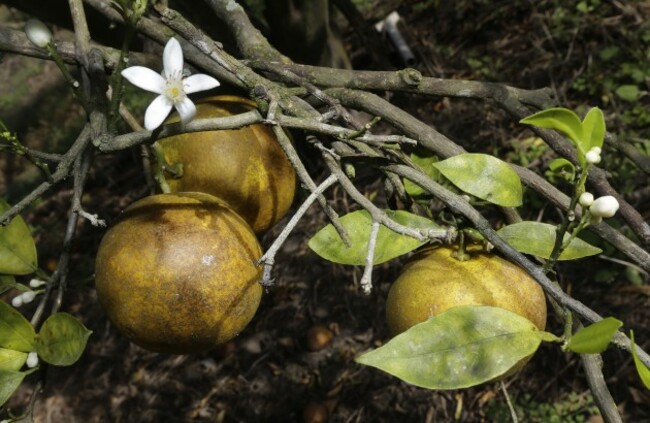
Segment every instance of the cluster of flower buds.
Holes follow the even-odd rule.
[[[611,196],[605,196],[594,199],[593,193],[585,192],[579,197],[579,202],[582,207],[588,208],[592,218],[592,223],[600,223],[603,218],[608,218],[613,217],[619,208],[619,204],[615,197]]]
[[[19,307],[25,304],[31,303],[34,299],[37,294],[38,293],[32,290],[22,292],[22,293],[13,298],[11,302],[14,307]],[[34,278],[30,280],[29,285],[32,289],[36,289],[46,285],[47,282],[39,279]]]
[[[26,291],[18,295],[12,299],[11,304],[15,307],[19,307],[23,305],[23,304],[27,304],[33,301],[36,295],[35,291]]]

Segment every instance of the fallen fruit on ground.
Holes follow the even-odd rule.
[[[497,255],[480,252],[471,254],[471,260],[461,261],[452,256],[454,249],[446,247],[426,249],[417,254],[404,268],[390,289],[387,300],[386,308],[388,329],[391,335],[396,335],[425,320],[455,306],[464,305],[485,305],[503,308],[525,317],[531,321],[541,330],[545,328],[547,312],[544,292],[537,282],[522,269]]]
[[[256,124],[233,130],[221,130],[187,133],[158,140],[166,162],[173,167],[180,164],[182,168],[182,176],[176,177],[170,173],[166,173],[167,182],[172,192],[194,191],[208,193],[224,200],[249,223],[256,233],[264,232],[284,216],[293,202],[296,184],[296,175],[270,127],[262,124]],[[196,119],[215,117],[225,117],[247,112],[255,108],[255,103],[243,98],[234,96],[217,96],[198,101]],[[173,116],[166,123],[179,122],[179,116]]]
[[[203,193],[179,193],[150,196],[136,202],[125,210],[116,224],[109,229],[102,240],[97,255],[95,269],[96,287],[98,298],[109,318],[122,334],[138,345],[153,351],[180,354],[205,351],[225,343],[237,335],[250,321],[258,308],[262,293],[260,284],[261,270],[255,263],[263,253],[250,226],[221,200]]]
[[[306,338],[306,343],[309,350],[313,352],[322,350],[328,346],[332,341],[334,337],[334,333],[328,328],[322,325],[315,325],[310,328],[307,333]]]

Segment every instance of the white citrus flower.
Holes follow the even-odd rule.
[[[216,79],[208,75],[200,74],[183,77],[183,53],[179,42],[174,38],[170,38],[164,49],[163,56],[163,64],[164,68],[162,76],[154,71],[143,66],[133,66],[121,71],[122,76],[134,85],[142,89],[159,94],[148,107],[145,113],[144,123],[147,130],[152,130],[161,125],[173,107],[177,110],[184,124],[192,120],[196,114],[196,108],[193,102],[188,98],[188,94],[211,89],[221,85]]]
[[[612,196],[604,196],[596,199],[590,207],[589,210],[592,216],[604,218],[608,218],[614,216],[616,212],[619,208],[619,204],[617,200]]]

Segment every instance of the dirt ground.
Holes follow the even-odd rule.
[[[80,318],[93,333],[82,359],[70,368],[47,368],[43,390],[35,402],[35,421],[46,423],[145,422],[475,422],[510,421],[505,399],[497,383],[460,391],[438,392],[412,387],[374,369],[354,363],[355,356],[388,340],[384,312],[386,294],[407,256],[375,268],[373,293],[364,296],[358,284],[363,268],[326,263],[307,248],[307,240],[328,222],[319,209],[313,206],[278,254],[274,272],[277,284],[266,291],[256,316],[242,334],[214,352],[184,356],[170,356],[149,352],[126,341],[106,319],[93,289],[93,257],[104,231],[81,219],[74,247],[69,289],[63,309]],[[484,1],[450,3],[405,1],[399,9],[403,19],[400,27],[417,57],[416,67],[426,75],[503,82],[522,88],[554,87],[567,108],[592,103],[594,97],[576,88],[576,80],[588,73],[591,57],[621,37],[617,25],[642,25],[611,5],[596,16],[583,15],[584,22],[575,28],[572,39],[553,26],[557,2],[504,2],[499,7]],[[14,69],[28,69],[32,88],[0,103],[0,116],[30,147],[63,150],[78,126],[78,109],[69,101],[52,65],[7,54],[0,63],[0,92],[9,92],[19,73]],[[576,355],[562,353],[556,346],[544,346],[520,373],[506,380],[507,389],[524,422],[600,422]],[[516,159],[523,149],[514,144],[531,136],[490,103],[422,98],[395,94],[391,100],[433,125],[471,151],[485,151]],[[624,269],[601,276],[613,264],[595,258],[560,267],[564,288],[604,316],[618,316],[649,350],[650,296],[647,283],[634,286],[626,279]],[[84,208],[112,222],[127,205],[148,193],[138,150],[96,156],[84,199]],[[72,186],[66,182],[37,203],[23,216],[34,227],[41,267],[52,268],[60,251]],[[606,379],[628,422],[650,422],[650,396],[638,379],[628,354],[611,349],[604,354]],[[0,191],[15,201],[38,182],[38,174],[17,159],[1,155]],[[364,48],[351,28],[343,27],[343,39],[355,67],[370,66]],[[316,351],[309,350],[307,339],[310,329],[323,325],[334,334],[331,343]],[[20,410],[28,404],[36,380],[29,378],[8,404],[11,409]],[[327,194],[340,215],[358,208],[337,188]],[[354,181],[369,196],[384,196],[375,175],[367,174]],[[310,158],[309,147],[298,144],[316,181],[326,175]],[[551,153],[544,151],[532,159],[529,167],[541,172]],[[644,21],[650,18],[649,2],[631,2]],[[267,248],[286,222],[286,218],[260,240]],[[21,15],[3,8],[3,20],[19,22]],[[559,323],[551,316],[548,330],[561,334]],[[647,198],[639,200],[639,210],[648,215]],[[390,55],[396,69],[402,65]],[[539,210],[529,209],[533,220]]]

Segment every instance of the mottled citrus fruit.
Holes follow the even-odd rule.
[[[258,282],[262,274],[255,263],[261,256],[261,249],[253,232],[247,223],[218,198],[202,193],[180,193],[150,196],[136,202],[126,209],[116,224],[110,228],[102,240],[96,258],[95,278],[98,298],[109,318],[124,335],[136,344],[154,351],[180,354],[204,351],[229,341],[247,325],[257,310],[263,290]]]
[[[504,308],[525,317],[531,321],[541,330],[545,328],[547,312],[544,292],[537,282],[522,269],[512,263],[492,254],[476,253],[467,261],[460,261],[452,256],[453,249],[445,247],[426,249],[418,254],[406,265],[389,291],[386,307],[388,328],[391,335],[396,335],[452,307],[462,305],[484,305]]]
[[[225,201],[248,222],[256,233],[260,233],[268,229],[285,215],[293,202],[296,184],[296,176],[292,166],[280,146],[271,128],[262,124],[256,124],[233,130],[220,130],[181,134],[159,140],[165,160],[171,165],[182,164],[182,176],[176,177],[170,174],[165,175],[172,192],[192,191],[203,192],[219,197]],[[255,104],[248,99],[232,96],[217,96],[198,101],[196,118],[224,117],[247,112],[255,108]],[[178,116],[173,116],[167,123],[179,122]]]

